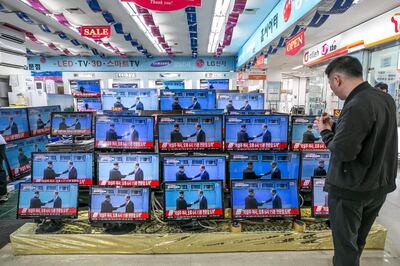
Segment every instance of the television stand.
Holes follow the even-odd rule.
[[[39,234],[43,234],[54,233],[58,231],[63,227],[63,223],[62,220],[52,220],[54,219],[46,220],[41,220],[39,219],[34,221],[38,223],[38,226],[35,233]]]
[[[106,233],[113,235],[122,235],[127,234],[135,230],[136,226],[135,224],[129,223],[104,223],[103,226],[105,230],[105,234]]]

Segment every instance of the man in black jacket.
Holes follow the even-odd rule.
[[[243,171],[242,179],[247,180],[245,179],[250,180],[258,179],[262,178],[263,175],[264,177],[264,174],[260,175],[257,175],[254,170],[254,167],[253,162],[249,161],[247,164],[247,166]]]
[[[314,136],[313,131],[313,126],[308,124],[307,129],[303,134],[303,141],[301,142],[306,143],[315,143],[316,140],[317,142],[320,138]]]
[[[109,130],[106,131],[106,141],[116,141],[123,138],[123,136],[119,136],[116,131],[115,128],[115,124],[111,123],[113,124],[110,124]]]
[[[184,198],[184,191],[180,191],[179,194],[179,196],[176,200],[176,210],[188,210],[186,209],[192,206],[192,204],[187,204],[186,200]]]
[[[179,111],[183,110],[182,109],[182,108],[179,102],[179,98],[177,96],[176,98],[175,96],[174,101],[172,105],[172,110]]]
[[[105,199],[101,204],[101,208],[100,212],[103,213],[112,213],[113,211],[118,209],[118,207],[113,207],[112,202],[111,204],[111,199],[110,195],[106,195],[105,198]]]
[[[240,131],[237,134],[237,143],[247,143],[251,140],[254,140],[254,137],[250,137],[246,131],[247,131],[246,124],[242,124],[241,127]]]
[[[25,155],[22,148],[19,148],[18,151],[18,158],[19,166],[21,167],[30,163],[30,159]]]
[[[109,181],[120,181],[125,178],[129,175],[133,174],[131,173],[130,173],[127,175],[123,175],[119,170],[119,164],[118,162],[114,162],[113,164],[113,168],[110,170],[109,175]]]
[[[322,159],[321,161],[320,159],[318,167],[314,169],[313,174],[313,176],[319,176],[317,177],[326,176],[327,174],[327,173],[325,169],[325,163]]]
[[[188,136],[189,138],[197,136],[196,137],[196,141],[199,142],[205,142],[206,140],[206,135],[204,131],[205,130],[202,130],[201,124],[196,124],[195,129],[196,131],[192,134]]]
[[[245,199],[245,209],[256,209],[266,203],[265,202],[265,201],[260,202],[259,203],[255,197],[254,193],[254,189],[249,189],[248,194],[248,195]]]
[[[37,192],[34,192],[34,196],[31,198],[30,203],[30,207],[28,208],[41,208],[41,207],[46,205],[49,202],[42,202],[40,198],[40,194],[39,191],[35,191]]]
[[[226,106],[226,111],[229,113],[236,110],[233,104],[233,100],[231,98],[230,100],[229,98],[228,103]]]
[[[361,63],[355,58],[346,56],[333,60],[325,70],[332,90],[341,100],[346,100],[336,126],[328,115],[324,114],[315,121],[321,133],[322,139],[332,154],[324,189],[328,192],[329,197],[328,202],[330,213],[330,220],[335,250],[333,261],[334,265],[359,265],[360,257],[364,247],[367,236],[386,198],[386,195],[396,189],[395,181],[397,173],[398,144],[395,102],[391,96],[376,89],[363,80],[363,72]]]
[[[187,135],[185,138],[180,132],[180,127],[178,123],[174,124],[174,128],[172,132],[170,134],[170,141],[174,143],[175,142],[183,142],[183,140],[187,140],[188,139]]]
[[[203,191],[200,190],[198,193],[199,198],[197,199],[199,200],[194,201],[193,205],[194,204],[200,203],[199,204],[199,209],[208,209],[208,204],[207,199],[204,195]]]
[[[183,165],[179,165],[179,169],[177,173],[176,174],[176,181],[184,181],[193,180],[187,176],[185,172],[184,166]]]
[[[46,180],[53,180],[62,175],[68,172],[68,170],[65,171],[61,173],[56,173],[53,168],[53,163],[52,161],[48,161],[47,163],[47,167],[44,170],[43,175],[43,179]]]

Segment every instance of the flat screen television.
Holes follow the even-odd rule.
[[[164,219],[167,221],[177,221],[203,219],[224,219],[223,202],[223,188],[222,181],[182,181],[180,182],[168,182],[164,183]]]
[[[96,140],[95,142],[96,148],[103,149],[118,149],[141,150],[154,150],[154,117],[148,116],[115,115],[96,115]]]
[[[76,97],[100,97],[101,95],[101,87],[100,80],[73,80],[75,81],[70,81],[71,91],[73,96]]]
[[[164,88],[175,89],[173,90],[180,89],[185,89],[185,84],[184,80],[166,80],[162,81],[162,85]]]
[[[187,156],[189,157],[168,155],[163,158],[163,179],[165,182],[174,181],[199,181],[220,180],[225,182],[226,164],[226,160],[225,156]]]
[[[323,189],[325,185],[325,178],[323,177],[313,177],[312,180],[312,195],[313,201],[312,199],[313,204],[312,211],[313,216],[317,218],[324,218],[329,217],[328,197],[328,193],[323,190]]]
[[[48,144],[48,139],[46,135],[41,135],[39,136],[32,137],[25,139],[18,140],[6,143],[6,156],[10,167],[10,171],[9,175],[13,178],[18,178],[25,175],[30,173],[31,169],[31,152],[42,152],[46,150],[46,144]]]
[[[222,150],[222,116],[214,115],[179,115],[175,116],[158,116],[158,125],[159,147],[160,151],[176,151],[199,150]]]
[[[198,110],[190,109],[185,109],[184,112],[184,114],[192,114],[209,115],[222,115],[226,112],[222,109],[196,109]]]
[[[251,110],[247,111],[241,110],[236,110],[234,111],[230,111],[229,114],[232,115],[270,115],[272,114],[271,110]]]
[[[92,136],[93,132],[92,133],[92,128],[93,112],[53,112],[51,115],[51,135],[56,136],[66,135],[77,136]]]
[[[78,98],[77,101],[77,111],[80,112],[95,112],[101,110],[102,110],[102,105],[101,98]]]
[[[0,133],[4,138],[7,142],[15,140],[29,137],[30,133],[29,129],[27,113],[27,108],[0,108]]]
[[[223,109],[229,111],[242,110],[246,111],[255,110],[264,110],[264,93],[241,93],[223,92],[221,93],[217,93],[217,109]]]
[[[125,111],[129,110],[133,111],[150,110],[158,110],[158,94],[157,89],[111,89],[102,91],[103,110],[121,111]]]
[[[300,154],[295,152],[289,152],[285,151],[281,152],[238,152],[230,153],[229,158],[229,174],[231,180],[258,179],[294,179],[299,180],[300,162]]]
[[[92,186],[90,189],[89,220],[89,221],[94,222],[141,222],[150,220],[150,188],[128,188],[106,187]]]
[[[200,88],[203,89],[213,89],[218,91],[222,91],[229,90],[229,79],[201,79],[200,82]]]
[[[329,151],[303,151],[301,155],[302,159],[301,182],[300,184],[302,189],[311,189],[311,177],[315,176],[318,177],[326,177],[328,171],[331,154]]]
[[[50,183],[44,182],[42,183],[20,183],[18,199],[18,205],[17,218],[40,218],[44,219],[48,218],[52,219],[77,218],[78,188],[78,183]]]
[[[159,173],[160,163],[158,154],[122,154],[108,153],[106,154],[98,154],[97,157],[98,185],[103,186],[115,186],[134,187],[143,186],[158,187],[160,183],[159,178]]]
[[[44,134],[50,134],[51,130],[51,113],[54,112],[60,112],[61,110],[60,106],[56,105],[58,106],[52,106],[32,107],[28,107],[28,111],[29,125],[31,137],[32,136]]]
[[[83,152],[39,152],[37,153],[32,153],[32,167],[31,178],[32,182],[50,182],[59,183],[78,182],[80,186],[89,186],[93,184],[93,153]]]
[[[285,150],[288,146],[288,128],[289,116],[285,115],[240,115],[229,115],[225,117],[225,147],[228,151],[243,150]]]
[[[296,151],[301,150],[326,150],[326,147],[322,140],[319,132],[313,125],[314,121],[316,117],[314,116],[292,116],[291,127],[291,149]]]
[[[200,90],[202,89],[194,90],[164,90],[166,89],[160,91],[160,110],[169,110],[180,111],[184,109],[215,109],[216,94],[214,90]]]
[[[231,187],[232,193],[232,216],[233,220],[253,218],[282,217],[291,217],[299,215],[298,195],[297,186],[297,180],[292,180],[244,180],[240,181],[236,180],[232,181]]]

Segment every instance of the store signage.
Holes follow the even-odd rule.
[[[375,75],[375,80],[378,84],[378,82],[382,82],[387,84],[391,84],[394,83],[398,80],[399,74],[398,76],[398,71],[394,70],[387,70],[385,71],[377,71]]]
[[[142,7],[146,8],[150,10],[161,11],[174,11],[178,10],[183,9],[190,6],[201,6],[201,0],[120,0],[123,2],[132,2]]]
[[[241,66],[275,39],[286,30],[292,26],[300,19],[321,2],[322,0],[281,0],[269,14],[257,29],[254,34],[250,37],[239,51],[238,56],[238,60],[236,65],[237,69]]]
[[[30,57],[28,60],[28,69],[34,71],[57,71],[80,72],[133,72],[140,71],[145,72],[149,71],[168,72],[229,72],[235,70],[235,57],[231,56],[223,57],[202,57],[198,59],[194,59],[191,57],[176,57],[165,59],[165,57],[146,58],[144,57],[129,57],[125,58],[117,57],[109,57],[105,58],[95,57],[50,57],[46,58],[45,63],[41,63],[39,55],[36,57]],[[201,60],[201,67],[199,67],[199,60]]]
[[[266,80],[266,72],[264,71],[251,71],[248,76],[248,80]]]
[[[337,118],[339,117],[341,113],[341,109],[334,109],[333,112],[333,116]]]
[[[90,38],[95,40],[99,40],[106,37],[110,37],[111,35],[111,26],[81,26],[80,29],[81,36],[84,37]]]
[[[264,66],[265,55],[261,55],[257,58],[255,66],[257,68],[263,68]]]
[[[134,73],[116,73],[115,76],[117,78],[135,78],[136,76],[136,74]]]
[[[225,73],[205,73],[205,77],[208,78],[222,78],[227,76],[227,74]]]
[[[304,52],[303,64],[310,65],[322,62],[333,57],[350,53],[358,50],[375,46],[387,42],[393,41],[400,38],[399,24],[400,22],[400,7],[398,7],[377,17],[340,34],[309,49]]]
[[[305,44],[305,39],[304,30],[301,30],[300,32],[290,39],[286,41],[286,55],[294,55],[298,53]]]

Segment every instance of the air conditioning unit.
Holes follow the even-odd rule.
[[[25,37],[25,33],[21,32],[15,30],[3,25],[0,25],[0,66],[3,66],[15,68],[24,68],[27,64],[26,52]]]

